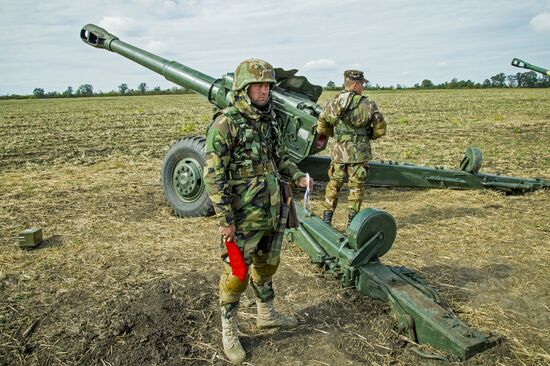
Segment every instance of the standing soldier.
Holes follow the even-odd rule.
[[[215,114],[214,119],[207,132],[206,143],[206,161],[204,175],[205,185],[219,220],[219,231],[222,236],[222,250],[223,270],[220,280],[219,288],[224,352],[232,362],[242,362],[246,356],[238,337],[237,312],[241,295],[246,290],[249,279],[257,299],[257,328],[280,327],[293,327],[298,324],[295,318],[277,313],[273,308],[274,291],[272,287],[272,280],[280,261],[279,253],[288,212],[288,198],[283,202],[283,176],[303,188],[308,184],[306,177],[289,158],[287,148],[283,143],[273,110],[271,98],[271,88],[276,82],[274,69],[268,62],[251,59],[240,63],[234,74],[230,106]],[[313,188],[313,180],[308,183]]]
[[[319,117],[317,127],[318,133],[334,137],[335,141],[331,157],[332,161],[328,173],[330,180],[326,187],[325,202],[325,210],[323,214],[323,221],[331,226],[333,213],[337,205],[339,192],[346,178],[348,179],[349,193],[349,207],[348,226],[361,207],[367,174],[366,164],[371,157],[371,148],[369,140],[377,139],[386,133],[386,123],[375,102],[362,95],[364,83],[368,82],[364,77],[363,72],[355,70],[346,70],[344,74],[344,90],[333,99],[328,101]]]

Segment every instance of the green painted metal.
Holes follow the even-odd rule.
[[[482,164],[482,154],[480,149],[476,147],[468,147],[465,153],[465,155],[459,166],[459,170],[474,174],[479,172]]]
[[[516,67],[523,68],[535,71],[547,76],[550,76],[550,70],[539,67],[526,62],[520,59],[516,58],[514,58],[511,63],[511,65]]]
[[[285,70],[276,68],[277,85],[272,90],[275,113],[282,127],[283,139],[288,147],[290,156],[295,162],[301,161],[306,157],[321,151],[326,147],[327,140],[325,136],[317,134],[316,129],[317,116],[323,110],[316,102],[322,91],[321,87],[309,83],[305,77],[295,75],[298,70]],[[229,73],[217,79],[175,61],[170,61],[124,42],[104,29],[92,24],[88,24],[81,29],[80,36],[83,42],[94,47],[111,51],[121,55],[163,76],[167,79],[204,97],[217,108],[223,108],[228,105],[234,73]]]
[[[325,149],[328,138],[316,132],[317,118],[323,108],[316,103],[322,91],[320,86],[310,84],[305,77],[296,75],[297,70],[285,70],[278,68],[276,72],[277,85],[273,89],[272,94],[276,115],[282,130],[282,138],[287,146],[291,159],[318,181],[328,181],[327,171],[330,161],[327,157],[313,155]],[[458,170],[427,167],[404,163],[370,161],[368,165],[369,173],[367,184],[373,186],[399,186],[425,188],[481,189],[490,188],[512,193],[517,193],[550,187],[550,183],[541,179],[527,179],[480,173],[482,156],[480,149],[471,147],[467,150]],[[88,45],[117,53],[163,76],[167,79],[204,97],[217,108],[223,108],[228,105],[233,77],[233,73],[228,73],[217,79],[175,61],[170,61],[124,42],[104,29],[89,23],[80,30],[80,38]],[[526,67],[531,65],[519,60]],[[183,193],[182,199],[187,198],[187,193]]]
[[[202,167],[200,163],[194,159],[186,157],[178,162],[175,168],[172,181],[174,189],[179,198],[186,202],[194,202],[200,197],[205,188],[202,182]]]
[[[471,189],[492,189],[512,194],[517,194],[542,189],[550,189],[550,182],[541,178],[518,178],[496,174],[474,173],[463,170],[447,169],[440,167],[429,167],[393,161],[368,161],[368,178],[366,184],[370,186],[397,187],[432,188]],[[325,156],[311,156],[298,163],[301,169],[308,172],[315,179],[319,181],[328,180],[327,170],[330,164],[330,158]],[[475,169],[481,162],[473,162],[471,167]],[[481,157],[472,151],[476,160]],[[467,169],[471,166],[467,164]]]
[[[383,265],[379,259],[391,248],[397,232],[395,221],[391,215],[385,212],[371,208],[359,212],[350,225],[347,236],[327,225],[319,218],[305,211],[299,205],[296,209],[300,224],[299,228],[287,230],[286,237],[305,251],[313,262],[338,276],[345,287],[353,287],[366,296],[384,301],[389,304],[392,313],[398,322],[400,331],[411,340],[423,344],[429,344],[459,360],[464,360],[497,344],[500,339],[499,335],[484,335],[474,330],[460,320],[450,311],[443,306],[439,295],[436,290],[426,284],[415,272],[403,267],[391,267]]]
[[[18,243],[21,248],[34,248],[38,246],[42,242],[43,238],[42,229],[40,228],[31,228],[21,231],[18,235]]]

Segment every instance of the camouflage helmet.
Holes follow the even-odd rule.
[[[274,84],[276,83],[275,72],[271,64],[265,61],[256,59],[248,59],[239,64],[236,69],[233,81],[232,90],[237,91],[243,89],[248,85],[252,83],[267,83]]]

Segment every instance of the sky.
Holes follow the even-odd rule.
[[[331,80],[341,85],[344,69],[361,69],[373,85],[413,85],[427,78],[438,84],[455,78],[480,82],[500,72],[511,74],[523,71],[509,65],[514,56],[539,66],[550,68],[550,0],[371,0],[280,0],[276,1],[222,0],[101,0],[89,1],[67,0],[36,1],[20,0],[0,0],[0,95],[14,94],[31,94],[36,87],[58,92],[87,83],[93,85],[95,91],[114,91],[122,82],[135,89],[143,81],[151,88],[158,86],[164,89],[175,85],[162,77],[114,53],[85,45],[79,38],[80,29],[87,23],[97,24],[126,42],[168,59],[177,61],[216,78],[235,69],[238,63],[247,58],[259,58],[286,69],[296,68],[314,84],[325,85]]]

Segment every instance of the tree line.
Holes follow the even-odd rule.
[[[381,86],[378,84],[373,85],[370,83],[365,84],[366,89],[382,90],[393,89],[470,89],[493,88],[546,88],[550,87],[550,77],[544,75],[540,75],[532,70],[527,72],[520,72],[510,75],[506,75],[501,72],[481,82],[475,82],[471,80],[459,80],[455,78],[448,82],[444,82],[439,84],[434,84],[430,79],[424,79],[421,83],[417,83],[412,86],[407,86],[399,84],[395,86]],[[13,94],[4,96],[0,96],[0,99],[52,98],[89,97],[114,96],[122,95],[126,96],[137,95],[158,95],[187,94],[192,93],[188,88],[176,87],[161,89],[158,85],[150,90],[145,82],[139,83],[136,89],[132,89],[125,83],[120,84],[117,89],[107,92],[99,91],[95,92],[93,86],[89,84],[82,84],[75,90],[72,86],[68,86],[64,92],[50,91],[46,92],[44,88],[34,88],[32,95],[21,95]],[[323,90],[343,90],[343,85],[336,85],[333,81],[329,81]]]
[[[395,86],[388,86],[373,85],[369,83],[366,84],[366,89],[443,89],[470,89],[493,88],[546,88],[550,87],[550,77],[543,75],[539,76],[539,74],[533,71],[521,72],[511,75],[506,75],[503,73],[499,73],[481,82],[475,82],[471,80],[459,80],[455,78],[448,82],[444,82],[439,84],[434,84],[430,79],[424,79],[421,83],[417,83],[412,86],[407,86],[399,84]],[[333,81],[329,81],[324,89],[327,90],[342,90],[344,86],[337,86]]]
[[[21,95],[13,94],[4,96],[0,96],[0,99],[16,99],[39,98],[59,98],[82,97],[92,97],[113,96],[126,95],[124,96],[137,95],[161,95],[184,94],[192,93],[189,89],[180,87],[174,87],[165,89],[161,89],[158,85],[150,90],[146,83],[142,82],[137,87],[137,89],[132,89],[125,83],[120,84],[117,88],[118,89],[107,92],[99,91],[96,92],[91,84],[82,84],[75,90],[72,86],[68,86],[66,90],[62,92],[52,91],[47,91],[43,88],[34,88],[32,95]]]

